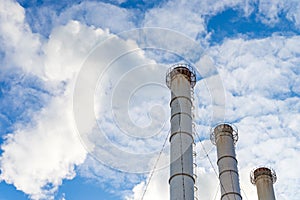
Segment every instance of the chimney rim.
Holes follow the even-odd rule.
[[[256,185],[256,182],[258,178],[262,175],[266,175],[270,177],[272,181],[273,185],[277,180],[277,176],[275,170],[273,168],[264,166],[260,166],[255,168],[250,172],[250,180],[253,185]],[[258,175],[257,173],[260,171],[260,172]]]
[[[217,129],[221,129],[223,125],[223,129],[224,128],[227,126],[231,132],[234,143],[235,145],[238,140],[238,128],[233,124],[226,122],[220,122],[216,124],[210,128],[210,139],[212,143],[212,144],[216,145],[216,138],[217,140],[216,135],[217,135],[216,133]],[[220,131],[222,130],[217,130]]]
[[[185,74],[184,73],[190,82],[191,86],[191,88],[194,88],[195,85],[197,80],[196,79],[196,72],[194,68],[190,65],[186,63],[178,63],[173,65],[167,70],[166,77],[166,86],[167,84],[168,88],[171,88],[171,82],[173,78],[173,77],[176,73],[174,72],[177,70],[183,69],[181,70],[187,70],[189,74]]]

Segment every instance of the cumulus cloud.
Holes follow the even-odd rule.
[[[60,16],[56,19],[59,23],[63,23],[67,22],[71,19],[74,19],[86,24],[95,26],[104,29],[109,29],[111,32],[116,33],[123,31],[129,30],[136,27],[135,23],[134,23],[136,19],[135,16],[136,13],[132,10],[132,11],[124,9],[108,3],[99,2],[91,1],[84,1],[79,4],[75,4],[62,12]]]
[[[97,29],[93,27],[88,27],[79,23],[81,22],[71,20],[67,25],[54,28],[47,42],[43,47],[43,50],[47,56],[45,57],[45,61],[44,70],[45,78],[51,81],[73,81],[72,84],[74,84],[74,79],[77,74],[82,66],[84,60],[95,45],[106,39],[110,36],[109,32],[101,29]]]
[[[191,4],[173,1],[169,1],[161,7],[153,9],[147,12],[144,20],[143,25],[147,27],[155,27],[168,28],[174,30],[179,31],[193,38],[196,38],[197,34],[201,33],[205,31],[204,20],[198,12],[194,12],[189,7]],[[183,18],[189,21],[182,21]]]
[[[165,86],[161,86],[164,81],[164,71],[160,70],[153,60],[145,58],[143,53],[134,41],[120,39],[104,30],[85,26],[77,21],[71,21],[65,25],[54,28],[47,41],[39,47],[44,52],[40,55],[44,65],[32,67],[39,67],[38,71],[32,70],[33,74],[44,80],[49,91],[57,91],[45,106],[38,112],[32,115],[30,124],[21,124],[13,133],[8,135],[2,147],[3,152],[1,156],[1,180],[11,183],[18,189],[29,195],[33,199],[52,199],[55,192],[61,184],[63,179],[72,179],[75,175],[74,167],[84,163],[86,155],[85,147],[90,150],[82,133],[93,133],[97,121],[89,121],[85,114],[79,124],[84,126],[84,132],[75,124],[73,112],[73,97],[85,98],[85,92],[93,89],[90,101],[94,99],[95,88],[90,88],[93,79],[96,84],[100,74],[95,74],[93,70],[104,70],[110,59],[114,59],[132,49],[137,51],[118,60],[108,69],[113,70],[102,77],[109,83],[115,80],[117,85],[122,90],[113,94],[118,102],[114,105],[118,110],[119,97],[126,95],[129,89],[130,98],[132,110],[130,115],[135,121],[142,120],[143,125],[148,118],[147,113],[137,107],[136,103],[150,108],[168,101],[161,96],[153,99],[150,103],[144,101],[155,89],[150,85],[158,86],[159,91],[164,94]],[[131,151],[135,157],[137,150],[144,149],[145,145],[143,141],[130,140],[126,135],[121,135],[118,140],[112,140],[122,142],[117,144],[119,149],[123,144],[125,149],[120,148],[122,152]],[[80,85],[78,96],[73,96],[73,90],[77,85],[78,78],[84,64],[94,67],[88,77],[84,77],[84,85]],[[114,163],[121,163],[128,170],[136,166],[144,172],[144,165],[139,167],[140,161],[128,163],[129,158],[125,156],[123,162],[108,157],[109,163],[103,163],[115,167]],[[93,50],[97,53],[97,45],[103,45],[108,37],[113,39],[106,42],[110,49],[105,49],[106,54],[96,54],[100,56],[89,59],[88,55],[93,55]],[[95,140],[95,135],[90,135],[91,143],[98,141],[94,144],[99,145],[100,149],[109,150],[106,142],[99,137]],[[97,108],[103,107],[107,109],[105,102],[109,103],[112,99],[105,96],[99,99]],[[160,126],[157,122],[162,112],[154,108],[152,112],[155,126]],[[103,174],[96,176],[90,176],[91,171],[85,170],[80,170],[82,176],[98,180]],[[166,134],[160,134],[151,143],[160,147]],[[104,173],[92,162],[86,161],[85,165],[97,172]],[[115,123],[111,120],[102,124],[107,132]],[[149,162],[156,156],[157,150],[153,145],[149,145],[155,153],[149,157]],[[152,69],[153,78],[145,81]],[[125,88],[123,92],[123,86],[134,84],[133,88]],[[140,90],[141,82],[148,91]],[[110,137],[118,136],[118,131],[114,130],[115,135],[111,134]],[[129,77],[123,77],[123,74],[129,71]],[[142,162],[148,167],[152,163]],[[103,158],[105,154],[98,151]],[[140,158],[146,158],[141,153]],[[117,111],[120,115],[124,111]],[[95,155],[96,151],[89,152]],[[104,83],[104,89],[108,85]],[[123,103],[127,104],[127,98]]]
[[[7,135],[4,143],[1,147],[3,151],[1,158],[1,174],[0,178],[8,183],[13,184],[18,189],[30,195],[32,199],[45,199],[51,197],[61,184],[63,179],[72,179],[75,175],[74,166],[83,163],[86,153],[82,146],[74,128],[74,123],[72,119],[71,102],[63,96],[52,99],[51,103],[37,115],[35,115],[33,120],[37,125],[19,128],[12,134]]]
[[[5,44],[8,50],[6,66],[12,68],[17,66],[45,81],[46,88],[53,95],[46,105],[43,105],[41,110],[29,116],[31,119],[29,124],[20,124],[14,128],[13,132],[5,136],[5,140],[1,147],[3,152],[1,156],[1,169],[0,180],[14,185],[18,189],[29,195],[33,199],[53,199],[53,196],[61,184],[63,179],[72,179],[76,174],[74,167],[84,162],[87,153],[83,146],[77,133],[76,125],[73,118],[72,93],[77,74],[85,57],[96,43],[108,37],[108,33],[100,29],[90,28],[82,25],[78,22],[72,21],[65,26],[57,27],[50,36],[50,39],[43,44],[39,42],[38,37],[34,37],[28,26],[24,21],[24,11],[18,4],[6,1],[6,6],[16,13],[9,18],[9,12],[1,12],[2,16],[1,24],[7,28],[0,30],[4,33],[1,39]],[[27,42],[36,46],[31,49]],[[25,55],[20,59],[19,54]],[[6,24],[7,19],[11,21]],[[12,29],[8,29],[11,25]],[[78,41],[81,41],[78,46]],[[26,44],[22,45],[24,41]]]
[[[30,28],[25,21],[25,10],[17,2],[6,0],[1,2],[0,7],[0,27],[1,51],[5,53],[4,62],[3,60],[4,66],[9,65],[20,67],[26,72],[35,74],[37,73],[41,74],[41,67],[42,63],[40,53],[41,43],[38,35],[32,33]]]

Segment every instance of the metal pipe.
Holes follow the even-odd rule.
[[[170,176],[169,180],[170,188],[170,200],[194,200],[194,188],[195,180],[193,174],[193,145],[192,116],[192,109],[191,92],[196,82],[196,75],[193,69],[189,66],[185,64],[177,64],[169,69],[166,78],[166,82],[171,91],[171,100],[170,104],[171,110],[171,116],[170,123],[171,121],[170,149]]]
[[[261,200],[275,200],[275,192],[274,194],[273,184],[276,182],[277,178],[275,171],[271,169],[264,167],[260,167],[251,172],[250,179],[251,177],[251,182],[256,185],[257,189],[258,199]]]
[[[237,131],[231,125],[227,124],[220,124],[215,127],[211,133],[211,139],[212,143],[216,145],[217,149],[217,155],[218,159],[217,163],[219,171],[219,178],[221,190],[221,200],[241,200],[242,198],[240,193],[239,176],[237,166],[237,161],[235,151],[235,144],[238,138]]]

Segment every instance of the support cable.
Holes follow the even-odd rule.
[[[214,200],[216,200],[219,189],[219,185],[220,186],[218,183],[216,190],[215,197],[214,195]]]
[[[202,143],[202,140],[201,140],[199,135],[197,131],[196,130],[196,134],[199,141],[203,150],[206,155],[206,156],[208,159],[211,166],[212,167],[215,174],[218,179],[219,179],[218,173],[217,172],[214,166],[213,165],[213,164],[206,150],[206,149]],[[226,193],[225,187],[224,186],[221,181],[219,181],[221,186],[225,192]],[[228,200],[230,200],[230,199],[227,195]]]
[[[151,172],[147,183],[142,195],[141,200],[143,200],[146,193],[149,185],[153,176],[157,166],[160,158],[165,147],[168,139],[168,137],[170,134],[170,132],[167,134],[162,147],[157,158],[157,159]]]
[[[248,200],[249,200],[244,190],[241,188],[241,190],[246,198]]]

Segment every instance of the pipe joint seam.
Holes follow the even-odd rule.
[[[231,195],[230,194],[239,196],[240,199],[242,199],[242,195],[241,197],[240,193],[234,192],[228,192],[224,193],[221,197],[221,200],[227,195]],[[227,197],[227,199],[228,199],[228,198]],[[230,199],[230,198],[229,197],[229,199]]]
[[[236,161],[237,164],[238,162],[235,156],[229,155],[224,155],[220,157],[219,157],[217,161],[217,165],[219,165],[219,161],[221,161],[223,159],[227,158],[231,158]]]
[[[193,135],[191,133],[183,131],[178,131],[171,133],[171,135],[169,139],[169,141],[170,143],[174,135],[181,134],[185,134],[191,137],[193,142],[194,140]]]
[[[185,176],[191,178],[195,184],[195,179],[192,175],[185,173],[175,173],[177,174],[173,174],[169,179],[169,185],[171,181],[174,177],[179,176]]]
[[[185,96],[175,96],[175,97],[171,99],[169,106],[170,104],[170,108],[174,100],[175,101],[177,99],[182,98],[188,100],[192,106],[192,101],[189,97]]]
[[[182,114],[187,116],[191,119],[193,119],[191,115],[189,113],[185,112],[179,112],[175,113],[171,116],[170,120],[172,120],[174,116],[175,117],[177,115],[178,115]]]
[[[224,170],[220,172],[219,173],[219,180],[221,176],[221,175],[227,172],[232,172],[238,175],[238,171],[229,169],[228,170]]]

